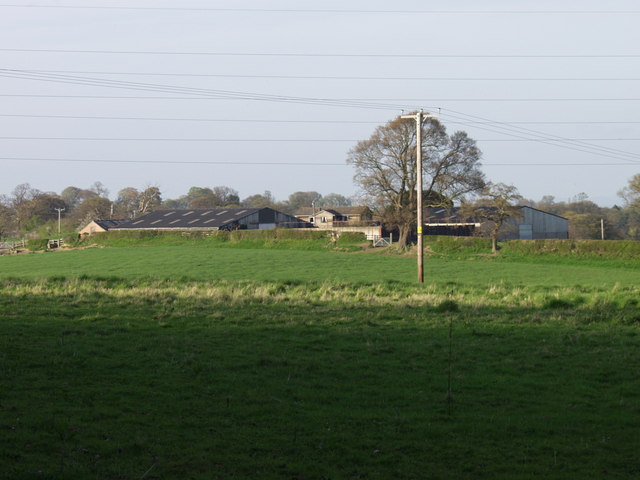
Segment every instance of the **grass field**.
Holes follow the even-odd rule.
[[[415,285],[415,260],[409,257],[327,251],[321,249],[229,248],[195,245],[150,245],[0,257],[0,479],[184,479],[429,479],[640,478],[640,323],[638,262],[565,261],[554,264],[548,259],[437,255],[427,259],[427,286]]]
[[[350,253],[285,249],[223,248],[161,246],[93,249],[0,258],[0,277],[32,278],[65,277],[73,278],[77,276],[204,280],[278,280],[315,281],[322,280],[364,283],[392,282],[413,283],[416,277],[416,258],[364,253]],[[573,263],[560,265],[542,259],[536,263],[517,261],[496,261],[477,259],[457,259],[438,257],[427,259],[425,270],[429,283],[454,283],[484,285],[496,283],[557,286],[573,285],[606,286],[636,286],[640,277],[640,269],[608,263],[600,265]]]

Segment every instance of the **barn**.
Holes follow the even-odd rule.
[[[310,224],[294,217],[270,208],[232,208],[169,210],[158,210],[127,221],[111,228],[111,230],[225,230],[227,231],[251,229],[294,228],[311,228]]]
[[[125,219],[99,219],[97,220],[93,220],[81,229],[78,233],[82,236],[89,235],[100,232],[105,232],[123,223],[129,221]]]
[[[568,239],[569,222],[566,218],[528,206],[520,206],[521,216],[509,219],[509,224],[500,238],[507,239],[531,240],[536,239]],[[472,218],[460,218],[458,208],[435,208],[431,207],[424,210],[425,235],[443,235],[472,236],[482,225],[480,220]]]

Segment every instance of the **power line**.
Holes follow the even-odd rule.
[[[409,98],[401,99],[347,98],[283,97],[277,100],[277,96],[265,96],[265,98],[252,98],[248,96],[223,96],[207,95],[187,97],[167,96],[125,96],[103,95],[45,94],[0,94],[0,97],[17,98],[66,98],[89,99],[115,99],[138,100],[238,100],[265,101],[343,107],[389,110],[409,110],[414,109],[416,104],[426,102],[433,104],[445,102],[498,102],[502,103],[511,102],[624,102],[633,102],[640,101],[640,98],[541,98],[537,99],[531,98],[495,98],[491,99],[473,98],[450,98],[428,99]],[[401,104],[380,103],[376,102],[393,102],[405,102]],[[429,110],[437,108],[432,106]]]
[[[583,58],[587,59],[594,58],[640,58],[640,54],[406,54],[352,53],[305,53],[283,52],[232,52],[156,51],[92,50],[70,49],[32,49],[10,48],[0,48],[0,51],[10,52],[53,53],[107,54],[150,55],[180,55],[248,57],[252,56],[263,57],[308,57],[315,58],[319,57],[338,58],[450,58],[527,58],[531,59],[540,58],[554,58],[558,59],[575,58]]]
[[[20,114],[14,114],[0,113],[0,117],[19,118],[36,118],[98,120],[138,121],[185,122],[208,122],[231,123],[254,123],[277,124],[351,124],[378,125],[386,123],[388,119],[377,121],[339,120],[309,120],[253,119],[213,118],[162,117],[103,116],[73,115]],[[640,124],[640,121],[514,121],[510,122],[500,122],[506,125],[628,125]],[[473,126],[478,125],[491,125],[496,122],[472,121],[449,121],[450,124]]]
[[[275,165],[298,166],[339,166],[348,167],[347,163],[309,162],[272,162],[274,161],[258,162],[220,161],[202,160],[204,161],[192,160],[130,160],[108,159],[64,158],[19,157],[0,157],[0,160],[15,161],[69,162],[84,163],[111,163],[134,164],[177,164],[230,165],[243,166],[241,165],[256,166],[262,165],[269,166]]]
[[[218,118],[195,118],[173,117],[133,117],[111,116],[90,116],[68,115],[40,115],[18,114],[0,114],[0,117],[25,118],[44,118],[67,119],[115,120],[150,121],[174,121],[197,122],[243,123],[292,124],[362,124],[379,125],[387,120],[382,120],[378,122],[372,121],[342,120],[287,120],[265,119],[240,119]]]
[[[490,123],[494,127],[476,126],[478,129],[495,133],[498,133],[520,139],[533,140],[539,143],[562,148],[620,160],[640,159],[640,155],[633,153],[610,148],[584,142],[568,142],[561,137],[530,129],[521,127],[513,126],[484,118],[461,113],[457,115],[449,113],[442,115],[451,118],[482,120]],[[549,139],[550,136],[554,138]]]
[[[494,122],[494,128],[476,126],[476,128],[494,133],[498,133],[520,139],[532,140],[539,143],[566,149],[619,160],[624,160],[636,162],[640,159],[640,155],[633,153],[580,141],[569,141],[557,136],[550,138],[550,134],[537,131],[521,127],[512,127],[501,122]]]
[[[562,138],[562,141],[570,142],[574,142],[597,141],[640,141],[640,137],[627,137],[605,138],[573,138],[555,137],[547,139],[553,141],[559,141],[559,138]],[[538,140],[533,138],[531,139],[477,139],[477,141],[488,142],[515,142],[534,141]]]
[[[413,104],[427,102],[431,103],[448,102],[542,102],[563,101],[567,102],[584,101],[640,101],[640,98],[517,98],[472,98],[462,99],[458,98],[448,99],[390,98],[385,99],[373,98],[324,98],[302,97],[211,89],[207,89],[159,84],[103,79],[99,78],[45,73],[38,73],[16,70],[0,69],[0,76],[5,77],[77,85],[93,86],[167,93],[185,93],[205,98],[255,100],[284,102],[291,103],[319,104],[335,106],[351,106],[360,108],[399,109],[410,108],[408,104]],[[403,102],[392,105],[379,102]]]
[[[256,138],[176,138],[158,137],[154,138],[146,137],[56,137],[38,137],[34,136],[30,137],[14,136],[0,136],[0,140],[23,141],[106,141],[110,142],[115,141],[157,142],[236,142],[240,143],[249,142],[253,143],[258,142],[270,143],[299,142],[303,143],[314,142],[322,143],[343,142],[356,142],[359,140],[353,139],[319,139],[297,138],[287,138],[283,139],[275,138],[264,138],[260,139]]]
[[[243,13],[279,13],[320,14],[326,13],[339,14],[424,14],[447,15],[569,15],[577,14],[582,15],[600,15],[607,14],[618,15],[639,14],[640,10],[464,10],[424,9],[305,9],[283,8],[233,8],[211,7],[153,7],[88,5],[65,5],[61,4],[55,5],[31,4],[0,4],[1,8],[27,8],[60,9],[113,10],[138,11],[177,11]]]
[[[554,163],[519,163],[515,164],[511,163],[483,163],[482,166],[506,166],[510,167],[523,166],[534,167],[545,166],[555,166],[553,167],[562,166],[632,166],[637,169],[637,163],[626,162],[622,163],[607,162],[603,163],[574,163],[556,162]]]
[[[12,71],[30,73],[55,73],[101,75],[116,75],[174,77],[219,78],[291,79],[302,80],[336,80],[373,81],[494,81],[518,82],[553,81],[563,82],[568,81],[575,82],[634,81],[640,81],[640,78],[604,77],[593,77],[589,78],[579,77],[452,77],[432,77],[370,76],[319,75],[244,74],[217,74],[195,73],[150,72],[128,71],[130,72],[114,71],[55,70],[31,69],[6,69]]]
[[[328,106],[390,110],[406,110],[415,109],[415,104],[427,102],[434,104],[446,102],[484,102],[488,103],[495,102],[505,103],[510,102],[603,102],[635,102],[640,101],[640,97],[616,98],[436,98],[427,99],[423,98],[336,98],[284,97],[278,100],[273,96],[269,98],[251,98],[247,96],[222,96],[206,95],[195,97],[156,96],[127,96],[91,95],[36,94],[0,94],[0,97],[19,98],[61,98],[106,99],[160,100],[241,100],[274,101],[285,103],[310,104]],[[401,104],[379,103],[376,102],[405,102]],[[432,106],[429,110],[436,108]]]
[[[362,108],[394,109],[411,108],[407,106],[371,103],[362,100],[332,99],[293,97],[242,92],[181,87],[135,82],[126,82],[65,75],[34,73],[28,73],[17,71],[4,70],[4,76],[15,78],[79,85],[98,86],[114,88],[140,90],[167,93],[186,93],[200,99],[235,99],[268,101]],[[477,128],[504,134],[511,137],[529,140],[533,137],[539,142],[579,151],[620,159],[626,157],[639,158],[638,155],[623,151],[577,141],[568,140],[555,136],[520,127],[508,127],[506,131],[512,133],[505,133],[505,128],[500,122],[491,122],[492,128],[482,127]],[[487,119],[461,114],[460,119],[467,120],[471,118],[475,120],[491,121]],[[495,130],[497,124],[500,130]],[[95,98],[109,98],[96,96]],[[575,145],[566,145],[571,142]],[[93,96],[82,96],[89,98]]]
[[[0,160],[12,161],[37,162],[63,162],[86,163],[109,163],[132,164],[190,164],[213,165],[254,166],[309,166],[352,167],[346,163],[312,162],[275,162],[271,161],[261,162],[217,161],[205,160],[201,161],[195,160],[131,160],[109,159],[69,158],[20,157],[0,157]],[[586,166],[630,166],[637,167],[637,164],[627,162],[623,163],[611,163],[613,162],[599,163],[575,162],[576,163],[562,162],[557,162],[553,163],[483,163],[484,166],[533,167]]]
[[[517,138],[534,139],[540,143],[556,146],[566,149],[587,153],[620,160],[625,160],[638,161],[634,159],[640,159],[640,155],[633,153],[601,146],[581,141],[568,141],[559,136],[557,136],[527,128],[508,125],[500,122],[477,116],[462,113],[447,109],[448,113],[444,114],[455,119],[466,119],[479,120],[487,122],[491,122],[491,128],[487,127],[475,126],[479,129],[499,133]]]
[[[613,124],[617,125],[634,124],[640,124],[640,121],[515,121],[511,122],[501,122],[502,124],[509,125],[609,125]],[[468,125],[490,125],[496,122],[483,122],[479,121],[463,122],[454,122],[449,123]]]
[[[25,141],[47,141],[51,140],[56,141],[127,141],[150,142],[156,141],[161,142],[254,142],[274,143],[295,142],[309,143],[308,142],[326,143],[335,142],[357,142],[362,139],[336,139],[318,138],[314,139],[306,138],[196,138],[143,137],[62,137],[52,136],[48,137],[28,136],[0,136],[0,140]],[[536,142],[542,140],[557,142],[562,141],[566,142],[589,141],[640,141],[640,137],[622,138],[573,138],[552,137],[548,138],[503,138],[473,139],[477,142]]]
[[[64,75],[27,73],[0,69],[0,76],[6,77],[75,85],[93,86],[164,93],[180,93],[192,95],[192,99],[222,99],[245,100],[319,105],[388,110],[398,110],[409,107],[402,105],[392,105],[366,101],[323,98],[303,97],[210,89],[206,89],[136,82],[130,82]],[[30,94],[1,94],[0,96],[9,97],[58,98],[115,98],[138,99],[186,99],[183,97],[139,97],[129,96],[121,97],[86,95],[52,95]]]

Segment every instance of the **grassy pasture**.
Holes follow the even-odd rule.
[[[416,262],[414,258],[364,253],[349,253],[291,249],[221,248],[202,246],[154,246],[145,247],[94,248],[76,251],[64,251],[23,256],[0,257],[0,277],[29,278],[33,279],[63,276],[73,278],[77,276],[203,280],[279,280],[309,281],[324,280],[367,283],[388,282],[414,283],[416,276]],[[503,283],[510,285],[545,285],[550,287],[567,285],[610,286],[617,284],[621,286],[637,285],[640,273],[637,268],[622,268],[618,265],[583,265],[578,262],[563,265],[543,260],[537,263],[470,258],[457,259],[439,256],[428,258],[425,264],[425,274],[430,284],[453,282],[463,284],[488,285]]]
[[[318,249],[221,248],[196,243],[188,246],[150,245],[0,257],[0,479],[168,478],[223,479],[423,479],[638,478],[640,439],[640,291],[637,265],[537,262],[474,257],[454,259],[443,255],[427,259],[428,285],[414,285],[415,259],[406,257],[334,252]]]

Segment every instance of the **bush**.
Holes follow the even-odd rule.
[[[48,246],[48,239],[30,239],[27,243],[27,249],[30,251],[40,251],[47,250]]]
[[[503,243],[503,253],[514,253],[524,255],[532,255],[537,256],[551,254],[576,257],[580,257],[620,259],[628,259],[640,257],[640,242],[634,241],[596,240],[550,239],[540,239],[536,240],[511,240]]]
[[[470,237],[444,236],[425,236],[425,241],[434,252],[439,253],[460,253],[464,252],[469,253],[486,253],[491,252],[491,239],[486,238]]]
[[[154,245],[159,246],[200,245],[206,247],[225,246],[237,248],[285,248],[311,250],[320,250],[333,245],[330,232],[314,229],[270,229],[265,230],[207,231],[160,231],[156,230],[122,231],[117,230],[98,233],[84,238],[78,243],[91,245],[93,244],[113,247],[142,246]],[[353,235],[352,231],[344,239],[339,240],[338,245],[342,246],[354,243],[354,238],[359,243],[365,242],[365,237],[359,234]]]
[[[344,232],[340,234],[338,240],[338,244],[346,244],[361,243],[367,241],[365,233],[360,232]]]

